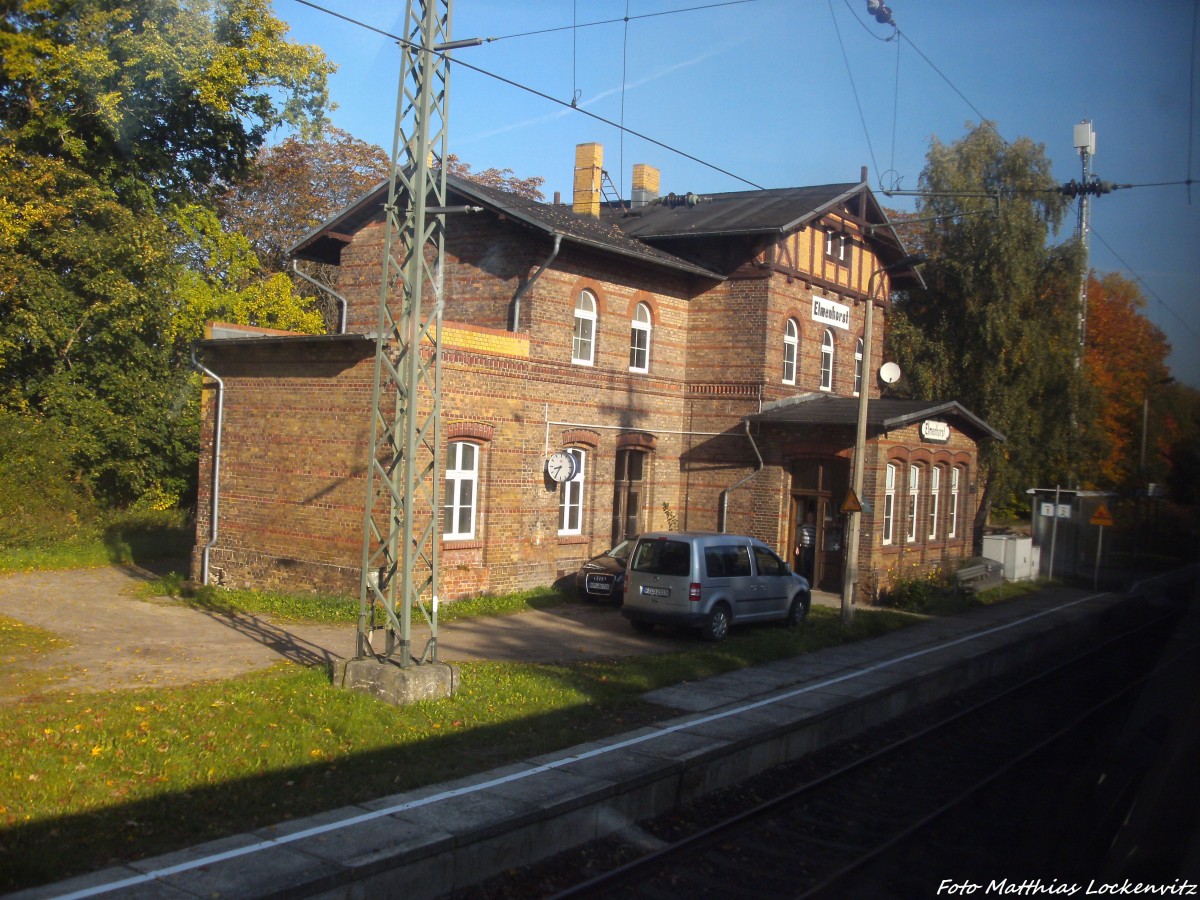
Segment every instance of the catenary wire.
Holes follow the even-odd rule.
[[[636,20],[704,10],[756,2],[761,0],[725,0],[720,2],[629,16],[627,11],[627,16],[597,21],[575,24],[568,26],[559,26],[487,38],[486,42],[493,42],[513,38],[531,36],[589,27],[614,24]]]
[[[530,87],[454,57],[452,63],[553,103],[576,111],[597,121],[645,141],[756,189],[765,190],[763,186],[694,155],[599,115]],[[521,33],[484,39],[488,42],[543,33],[666,15],[748,3],[759,0],[727,0],[722,2],[596,22]],[[904,39],[930,67],[963,101],[979,117],[981,124],[987,123],[1005,144],[1009,143],[995,126],[929,58],[912,40],[908,35],[896,29],[895,35]],[[1195,330],[1160,297],[1149,288],[1145,281],[1093,228],[1092,232],[1145,290],[1192,334],[1196,335]],[[300,4],[368,30],[404,45],[411,45],[408,40],[379,28],[306,0],[293,0]],[[1128,188],[1141,187],[1185,185],[1190,189],[1195,180],[1190,178],[1178,181],[1121,185]],[[1189,173],[1191,151],[1189,142]],[[1195,1],[1200,11],[1200,0]],[[871,153],[874,164],[873,147]]]
[[[833,0],[828,0],[828,5],[835,32],[847,71],[848,78],[855,101],[873,167],[876,172],[880,172],[866,120],[858,93],[853,73],[837,21],[833,5]]]
[[[565,107],[635,137],[759,190],[766,190],[764,186],[641,132],[625,127],[618,123],[529,86],[464,61],[457,57],[449,57],[446,52],[433,50],[433,55],[448,59],[452,64],[485,76],[558,105]],[[308,0],[293,0],[298,3],[320,12],[325,13],[378,34],[405,46],[413,46],[409,40],[321,6]],[[752,0],[736,0],[736,2],[752,2]]]

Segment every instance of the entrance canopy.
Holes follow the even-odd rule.
[[[983,436],[1002,441],[1005,436],[955,401],[946,402],[899,399],[873,399],[868,403],[867,426],[875,431],[888,432],[935,417],[956,420],[960,428],[979,437]],[[857,423],[859,399],[852,397],[840,397],[822,393],[807,393],[766,404],[760,412],[746,417],[748,421],[771,424],[853,426]]]

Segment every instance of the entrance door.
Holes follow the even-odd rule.
[[[647,455],[645,451],[634,449],[622,449],[617,451],[616,459],[614,497],[612,520],[612,542],[614,546],[626,538],[636,536],[640,531],[640,515],[644,484],[645,463]]]
[[[834,459],[801,459],[792,466],[793,481],[791,530],[794,555],[792,561],[794,569],[808,579],[812,588],[840,594],[844,551],[844,519],[840,507],[848,482],[848,463],[844,460]],[[811,561],[806,554],[805,534],[810,528],[813,532],[810,546]]]

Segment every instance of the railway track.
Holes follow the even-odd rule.
[[[933,897],[951,887],[1007,878],[1016,886],[1037,875],[1044,890],[1098,873],[1128,804],[1128,773],[1115,772],[1109,789],[1096,789],[1106,772],[1092,761],[1119,758],[1129,716],[1150,678],[1197,655],[1197,646],[1166,648],[1179,616],[1176,606],[1052,666],[1007,677],[943,701],[651,822],[642,823],[636,836],[607,840],[483,887],[475,896],[632,897]]]

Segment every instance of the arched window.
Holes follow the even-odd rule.
[[[799,338],[799,329],[795,320],[790,318],[786,321],[783,351],[783,370],[782,381],[786,384],[796,384],[796,372]]]
[[[596,303],[595,297],[590,291],[584,290],[578,295],[574,316],[574,330],[572,348],[572,363],[590,366],[594,364],[595,340],[597,320]]]
[[[863,369],[863,357],[864,343],[861,337],[857,341],[855,351],[853,393],[856,397],[860,394],[862,381]]]
[[[960,484],[960,468],[954,467],[949,470],[950,482],[949,488],[947,538],[956,538],[958,534],[958,519]]]
[[[465,441],[455,441],[448,444],[443,509],[442,538],[449,540],[473,540],[476,536],[477,503],[478,499],[479,445]]]
[[[929,502],[928,511],[929,527],[928,536],[930,540],[936,540],[938,536],[938,518],[940,510],[941,468],[933,465],[930,470]]]
[[[918,528],[917,521],[920,481],[920,468],[913,464],[909,469],[907,524],[907,539],[911,543],[916,541]]]
[[[832,330],[826,329],[823,334],[821,352],[820,389],[824,391],[832,391],[833,381],[834,349],[834,339]]]
[[[634,372],[647,372],[649,368],[650,341],[652,328],[650,311],[647,303],[639,303],[636,307],[631,325],[629,369]]]
[[[886,467],[885,486],[883,509],[882,545],[890,545],[893,541],[897,466],[889,462]]]
[[[582,519],[585,479],[586,451],[576,448],[567,448],[566,452],[575,458],[577,464],[575,476],[562,484],[560,490],[560,516],[558,534],[563,535],[577,535],[582,533]]]

